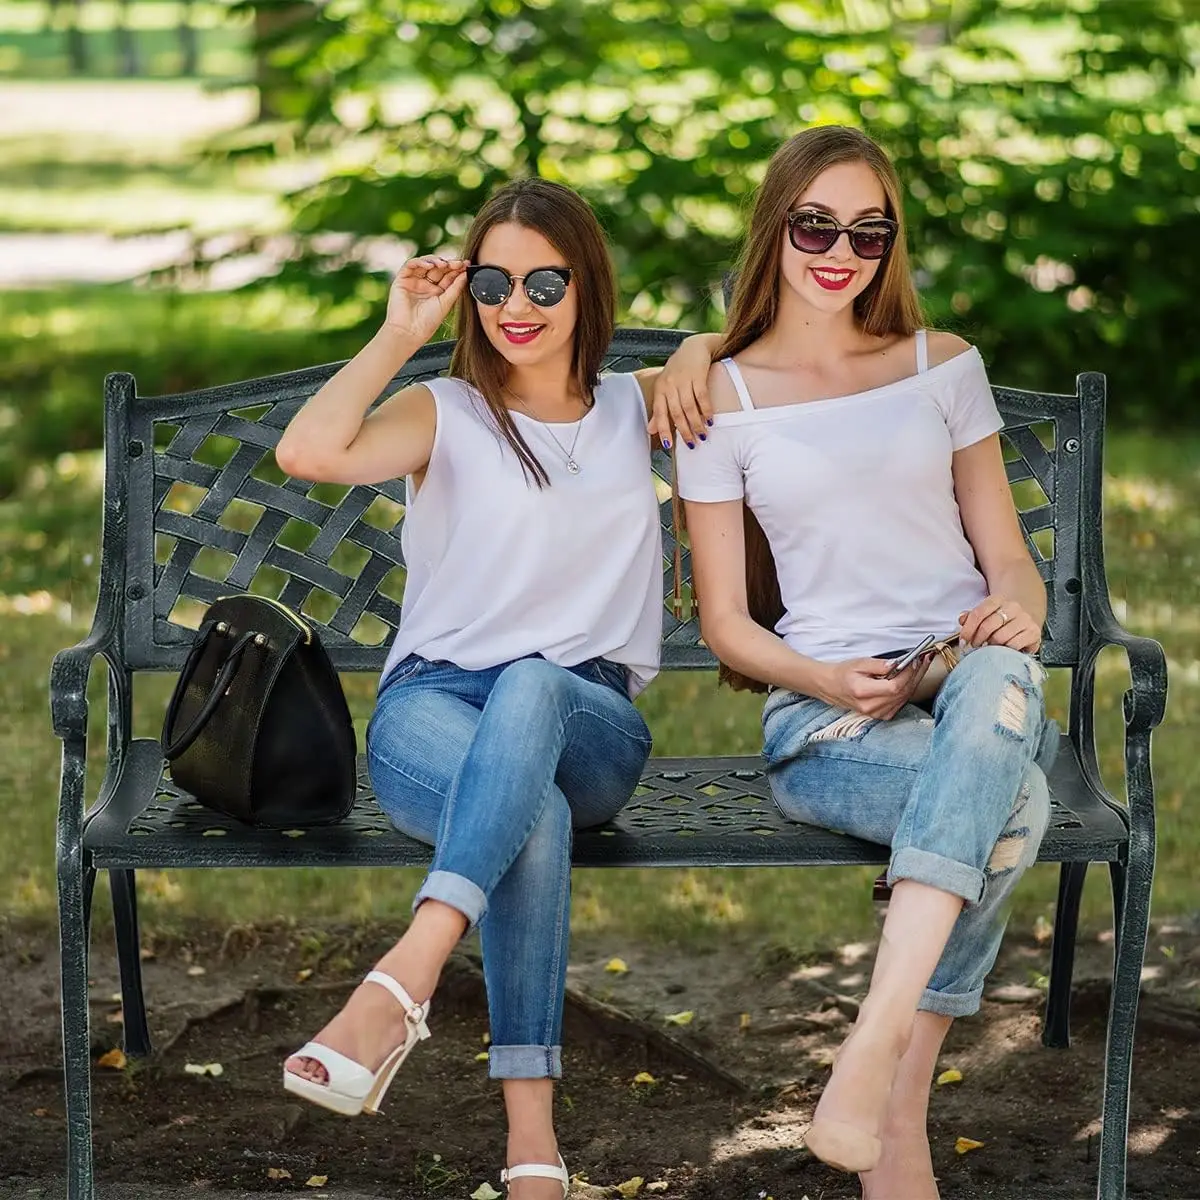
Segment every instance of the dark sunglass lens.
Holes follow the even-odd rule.
[[[860,257],[867,259],[874,259],[882,257],[890,247],[893,235],[891,228],[887,226],[865,226],[855,228],[852,232],[851,239],[855,253]]]
[[[469,286],[472,296],[480,303],[491,306],[501,305],[511,292],[511,282],[503,271],[492,267],[485,267],[472,273]]]
[[[552,307],[562,301],[566,292],[566,284],[561,275],[549,270],[539,270],[531,273],[525,280],[525,289],[530,302],[541,307]]]
[[[791,225],[791,240],[796,249],[806,253],[816,254],[826,252],[837,238],[837,227],[834,222],[815,214],[801,214]]]

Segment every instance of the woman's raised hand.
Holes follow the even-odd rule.
[[[454,306],[466,285],[468,262],[431,255],[412,259],[405,264],[391,284],[384,327],[421,343],[427,341],[439,328]]]
[[[828,664],[820,697],[830,704],[880,720],[890,720],[909,702],[932,662],[932,655],[924,654],[891,679],[886,677],[894,664],[886,659],[864,658]]]
[[[690,446],[694,446],[698,437],[702,439],[714,413],[707,388],[713,349],[720,339],[718,335],[707,334],[687,337],[668,360],[654,382],[653,397],[653,414],[648,426],[649,434],[658,437],[663,446],[668,449],[677,435]]]

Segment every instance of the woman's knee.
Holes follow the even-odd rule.
[[[940,706],[967,704],[979,709],[983,722],[997,735],[1019,741],[1040,736],[1045,717],[1043,686],[1046,677],[1045,670],[1035,658],[1023,652],[1000,646],[985,646],[969,653],[949,676],[939,696]]]
[[[520,712],[527,715],[553,713],[558,714],[563,700],[569,695],[571,684],[574,678],[565,668],[537,656],[514,661],[500,673],[489,697],[489,705],[501,704],[508,711]]]

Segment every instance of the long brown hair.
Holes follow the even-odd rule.
[[[921,327],[921,307],[911,276],[903,214],[902,189],[891,161],[877,143],[857,129],[841,126],[822,126],[804,130],[782,145],[771,159],[756,198],[747,235],[739,260],[723,340],[713,359],[736,356],[771,330],[778,316],[781,279],[781,247],[787,215],[798,196],[803,195],[825,169],[841,163],[863,162],[874,170],[885,192],[885,215],[899,224],[895,243],[874,278],[854,302],[854,313],[861,330],[875,336],[910,336]],[[748,505],[743,508],[748,612],[755,622],[773,631],[784,612],[776,565],[768,541]],[[719,680],[735,689],[766,692],[767,685],[720,663]]]
[[[579,288],[571,374],[582,396],[590,404],[594,388],[598,385],[601,363],[614,335],[616,304],[616,284],[605,235],[591,207],[572,189],[536,177],[511,182],[494,193],[476,216],[466,236],[462,257],[474,263],[485,235],[497,224],[512,222],[541,234],[557,249],[572,270],[572,286]],[[458,304],[456,339],[449,374],[469,383],[481,394],[498,429],[520,459],[523,468],[541,487],[549,484],[547,473],[518,430],[504,401],[510,364],[488,339],[471,294],[465,291]]]

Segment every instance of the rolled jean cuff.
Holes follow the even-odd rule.
[[[959,993],[943,992],[926,989],[923,994],[918,1006],[918,1010],[951,1017],[962,1017],[972,1015],[979,1010],[982,997],[982,986],[968,993]]]
[[[493,1079],[557,1079],[562,1077],[561,1046],[529,1045],[492,1045],[489,1050],[489,1077]]]
[[[983,896],[985,877],[981,870],[928,851],[906,846],[895,852],[890,861],[887,880],[890,887],[903,878],[913,880],[959,896],[970,904],[977,904]]]
[[[451,872],[435,870],[428,873],[413,901],[413,912],[426,900],[436,900],[457,910],[467,919],[469,929],[474,929],[485,914],[487,907],[487,898],[484,892],[472,881],[464,876]]]

